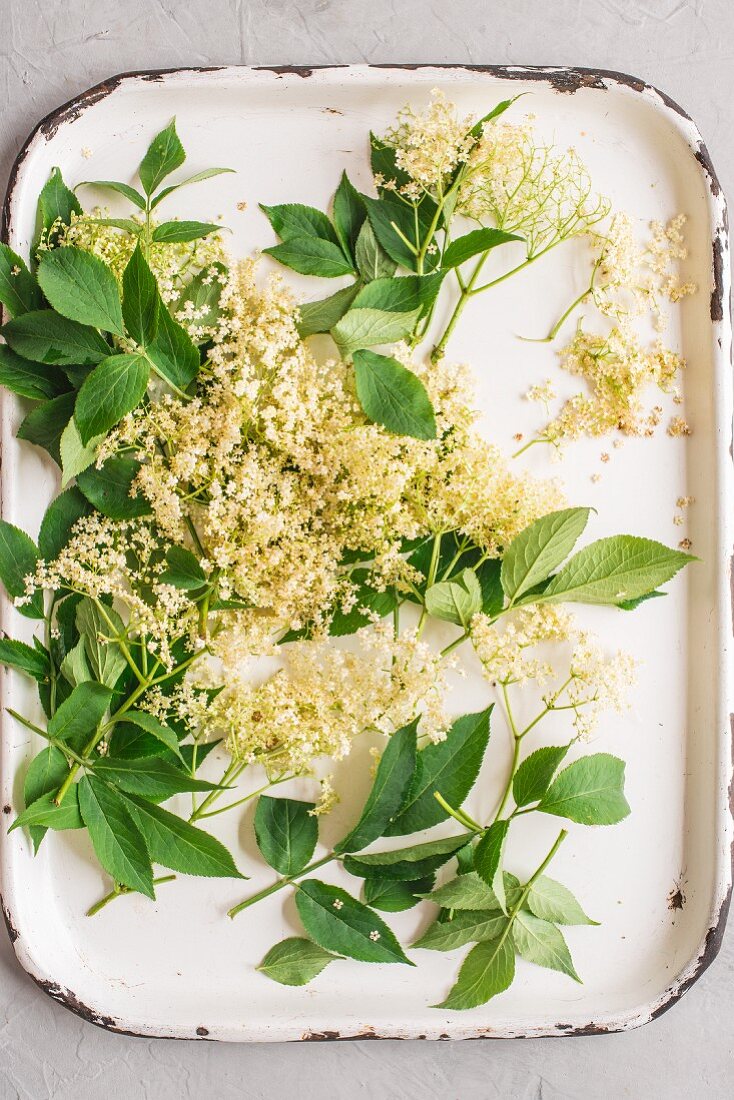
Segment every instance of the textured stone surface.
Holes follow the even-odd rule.
[[[627,71],[661,87],[689,111],[701,128],[726,193],[732,194],[734,147],[729,139],[734,83],[734,6],[726,0],[515,0],[454,0],[449,4],[419,0],[185,0],[0,0],[0,175],[5,179],[25,135],[41,116],[90,85],[121,70],[208,64],[324,64],[334,62],[439,61],[578,65]],[[8,939],[0,932],[0,1100],[95,1100],[109,1096],[171,1100],[192,1096],[267,1098],[394,1098],[460,1100],[619,1100],[623,1098],[725,1098],[731,1096],[734,1071],[734,925],[715,964],[678,1006],[655,1023],[627,1035],[498,1043],[437,1044],[385,1042],[237,1047],[202,1043],[150,1041],[108,1034],[80,1020],[44,996],[16,966]]]

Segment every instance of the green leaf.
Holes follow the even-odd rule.
[[[509,820],[496,820],[485,832],[477,844],[474,851],[474,867],[479,875],[495,894],[502,910],[506,910],[506,901],[502,868],[505,844],[509,828]]]
[[[124,799],[116,790],[92,775],[84,775],[78,784],[79,806],[84,823],[87,827],[92,844],[100,864],[114,880],[149,897],[154,898],[152,867],[144,838]]]
[[[79,519],[91,513],[90,504],[77,488],[71,488],[62,493],[51,502],[42,521],[39,533],[39,552],[46,562],[50,562],[56,559],[69,540],[73,528]]]
[[[427,899],[445,909],[472,910],[497,910],[501,908],[495,893],[479,875],[475,870],[460,875],[446,883],[430,894]]]
[[[156,190],[164,178],[184,163],[185,153],[176,132],[175,119],[152,140],[138,171],[145,194],[149,196]]]
[[[50,828],[57,831],[82,828],[84,823],[80,814],[79,794],[78,785],[74,785],[70,789],[61,804],[57,806],[54,800],[55,791],[44,794],[33,802],[15,819],[8,832],[13,832],[16,828],[27,827],[31,830],[38,828]],[[36,848],[38,842],[34,841]]]
[[[396,148],[371,132],[370,137],[370,159],[373,175],[383,177],[386,184],[393,180],[399,187],[410,182],[410,176],[396,164]]]
[[[403,835],[429,828],[447,818],[447,814],[434,797],[434,792],[438,791],[450,805],[459,806],[464,802],[477,777],[489,739],[491,706],[484,711],[461,716],[454,721],[444,741],[429,745],[418,753],[416,771],[404,806],[387,831],[385,835]]]
[[[359,289],[359,285],[355,283],[336,292],[332,295],[322,300],[304,303],[299,306],[300,320],[298,324],[299,335],[304,339],[312,335],[329,332],[340,320],[350,307]]]
[[[196,326],[213,326],[219,315],[219,305],[223,287],[217,276],[225,276],[227,270],[223,264],[216,262],[206,266],[193,277],[181,294],[172,312],[176,314],[187,309],[190,304],[196,318],[195,322]],[[216,274],[212,276],[212,268]]]
[[[393,587],[381,592],[367,583],[362,583],[357,586],[354,605],[348,613],[337,609],[332,615],[328,632],[330,636],[346,636],[354,633],[372,621],[371,614],[377,614],[381,619],[391,613],[398,603],[398,595]],[[363,571],[355,571],[352,575],[352,580],[358,581]],[[364,571],[365,577],[368,571]]]
[[[291,986],[303,986],[318,976],[328,964],[339,956],[325,950],[316,944],[305,938],[293,937],[285,939],[270,949],[257,969],[273,980],[281,984]]]
[[[545,515],[529,525],[512,541],[503,558],[501,575],[502,585],[508,598],[515,600],[544,580],[564,561],[585,529],[591,508],[572,508]]]
[[[151,209],[155,209],[161,201],[169,195],[183,187],[191,185],[225,173],[234,173],[235,169],[216,167],[200,171],[176,184],[168,186],[158,193],[151,203]]]
[[[422,901],[422,895],[426,894],[432,887],[436,877],[432,874],[411,882],[377,878],[365,879],[363,890],[365,902],[372,907],[385,912],[402,912],[414,907]]]
[[[155,340],[146,349],[147,357],[160,374],[173,385],[184,391],[198,374],[200,366],[200,356],[197,348],[184,328],[173,318],[164,304],[159,303],[158,328]]]
[[[111,689],[115,686],[128,663],[115,639],[124,634],[125,628],[119,616],[112,608],[106,607],[103,613],[91,599],[83,598],[76,607],[75,622],[80,635],[84,638],[86,654],[93,672],[97,680]]]
[[[353,309],[366,308],[390,312],[413,312],[430,308],[440,289],[442,278],[441,273],[433,273],[425,276],[411,275],[399,278],[375,278],[360,290],[353,304]]]
[[[95,255],[77,247],[67,246],[41,254],[38,271],[38,281],[51,306],[61,315],[79,323],[121,336],[124,332],[120,297],[117,282],[111,270]]]
[[[55,746],[47,745],[31,762],[25,777],[23,791],[24,804],[27,808],[43,796],[56,793],[67,777],[69,768],[64,754]],[[46,827],[39,825],[28,827],[35,853],[37,853],[41,842],[46,832]]]
[[[607,753],[598,753],[578,759],[560,772],[543,797],[537,808],[542,812],[566,818],[575,822],[588,825],[608,825],[615,824],[627,817],[631,810],[624,795],[625,762]]]
[[[156,280],[148,264],[138,242],[123,273],[122,285],[123,289],[122,314],[127,332],[135,342],[145,347],[154,340],[158,330],[159,294]]]
[[[476,255],[483,254],[502,244],[517,241],[523,241],[523,237],[494,228],[482,228],[474,230],[451,242],[443,255],[441,265],[443,269],[457,267]]]
[[[345,838],[336,844],[334,850],[339,853],[359,851],[383,835],[384,831],[402,806],[413,776],[416,764],[416,733],[418,722],[417,718],[392,735],[382,755],[371,790],[358,822]]]
[[[123,795],[123,799],[144,838],[147,849],[153,861],[178,872],[201,877],[246,878],[237,869],[230,853],[216,838],[167,811],[133,795]]]
[[[75,646],[66,653],[60,665],[60,671],[69,684],[74,688],[81,684],[92,681],[93,677],[87,660],[84,640],[80,639]]]
[[[557,769],[567,753],[570,745],[564,746],[549,746],[540,748],[529,755],[519,766],[513,780],[513,797],[518,808],[540,800],[546,792]]]
[[[42,447],[48,452],[60,466],[60,438],[67,423],[72,415],[76,396],[72,391],[42,404],[27,415],[18,429],[17,437]]]
[[[99,759],[95,765],[95,773],[122,790],[126,793],[138,795],[151,800],[164,800],[176,794],[190,792],[207,792],[224,789],[215,784],[194,778],[189,774],[165,760],[154,757],[148,757],[137,759],[121,759],[107,756]]]
[[[50,671],[50,666],[48,656],[23,642],[0,637],[0,664],[17,670],[31,677],[40,683],[47,679]]]
[[[583,548],[554,576],[542,595],[535,598],[535,602],[579,602],[597,604],[616,604],[648,594],[670,579],[687,563],[696,560],[692,555],[668,548],[656,541],[629,535],[618,535],[599,540]]]
[[[90,374],[78,392],[74,414],[82,442],[86,444],[93,438],[113,428],[125,414],[132,411],[140,402],[146,393],[149,376],[149,364],[144,355],[133,353],[120,353],[103,360]]]
[[[459,625],[467,630],[474,615],[481,611],[483,606],[482,590],[476,573],[469,567],[452,579],[432,585],[426,592],[425,603],[426,609],[432,617]]]
[[[318,838],[318,822],[313,813],[315,804],[286,798],[275,798],[263,795],[259,797],[254,819],[255,834],[258,846],[266,862],[281,874],[286,876],[297,875],[307,866],[314,852]]]
[[[104,180],[102,181],[83,181],[77,185],[77,188],[83,186],[91,186],[111,190],[125,197],[139,209],[144,211],[146,206],[145,198],[136,189],[129,185],[121,182]]]
[[[352,261],[346,258],[340,246],[336,243],[316,237],[290,237],[281,244],[262,250],[283,265],[303,274],[332,278],[355,273]]]
[[[450,860],[466,842],[466,835],[444,838],[390,851],[346,856],[343,862],[345,870],[357,877],[389,879],[411,882],[428,875]]]
[[[139,238],[144,227],[138,222],[131,218],[94,218],[90,220],[95,224],[119,229]]]
[[[444,1001],[435,1007],[457,1010],[463,1010],[473,1008],[485,1003],[508,988],[514,979],[515,973],[515,954],[509,936],[478,943],[469,953],[461,967],[457,981]]]
[[[0,345],[0,384],[19,396],[34,400],[42,400],[56,396],[68,389],[68,382],[61,371],[49,365],[34,362],[16,355],[8,345]]]
[[[513,939],[518,952],[526,961],[564,973],[580,983],[582,982],[574,968],[568,947],[561,931],[553,924],[521,910],[516,916],[512,930]]]
[[[361,349],[354,354],[355,378],[358,398],[367,418],[396,434],[429,441],[436,437],[436,422],[430,399],[423,383],[414,373],[394,359]]]
[[[18,354],[33,361],[64,366],[94,365],[109,355],[111,349],[103,336],[94,329],[70,320],[51,310],[37,310],[20,315],[9,322],[2,328],[2,333],[13,350]]]
[[[210,753],[222,743],[222,739],[219,740],[195,744],[187,744],[180,746],[180,754],[188,771],[193,774],[204,762]],[[194,748],[196,748],[196,757],[194,760]]]
[[[356,264],[361,278],[366,282],[392,276],[395,272],[397,265],[384,251],[377,240],[371,225],[369,221],[365,221],[360,231],[356,242],[355,251]]]
[[[417,261],[416,253],[422,246],[434,215],[435,205],[425,198],[418,207],[386,193],[378,199],[363,196],[369,219],[379,244],[393,261],[410,271],[416,271]],[[424,260],[424,269],[431,269],[436,266],[438,255],[427,253]]]
[[[196,221],[173,220],[159,224],[153,231],[151,240],[156,243],[182,243],[200,239],[222,230],[221,225]]]
[[[334,196],[333,213],[334,227],[345,254],[351,257],[355,256],[356,244],[360,231],[366,219],[366,211],[361,197],[349,180],[347,174],[343,171],[339,186]]]
[[[637,609],[641,604],[650,600],[666,596],[667,593],[659,591],[652,591],[634,599],[622,600],[615,605],[620,609],[626,611],[632,611]]]
[[[86,737],[94,733],[108,709],[112,693],[110,689],[102,684],[89,681],[76,686],[69,697],[58,708],[48,722],[48,733],[59,741],[74,742],[80,737]]]
[[[465,909],[457,913],[449,920],[436,920],[412,946],[421,949],[443,951],[452,951],[469,943],[496,939],[507,927],[508,917],[497,908],[493,910],[482,910],[478,911]]]
[[[65,185],[59,167],[54,167],[48,180],[40,192],[38,202],[38,219],[40,226],[47,234],[48,243],[54,243],[58,236],[59,227],[71,225],[72,214],[80,215],[83,213],[81,205],[72,191]]]
[[[88,501],[104,515],[116,520],[121,520],[148,515],[151,511],[149,503],[141,493],[132,498],[131,493],[132,484],[140,470],[141,465],[136,459],[122,456],[113,456],[105,461],[101,468],[91,467],[77,476],[77,484]]]
[[[493,120],[501,115],[511,107],[520,96],[519,95],[509,99],[501,101],[488,113],[476,122],[470,131],[471,136],[476,137],[481,137],[486,123]]]
[[[165,555],[168,568],[162,572],[159,578],[162,582],[184,590],[197,590],[207,583],[207,578],[196,556],[190,551],[180,546],[171,546]]]
[[[59,449],[62,472],[61,483],[63,487],[79,474],[83,473],[87,469],[95,462],[98,447],[104,438],[104,434],[95,436],[89,440],[89,444],[85,446],[81,439],[75,420],[71,418],[61,435],[59,443]]]
[[[405,955],[393,933],[380,917],[341,888],[328,885],[314,879],[308,879],[300,883],[295,895],[296,906],[307,933],[319,946],[331,952],[366,962],[402,963],[413,965]]]
[[[12,318],[27,312],[39,309],[43,300],[35,280],[28,270],[23,260],[6,244],[0,242],[0,301]]]
[[[135,710],[128,710],[125,714],[125,724],[131,724],[143,730],[158,741],[166,748],[183,760],[177,737],[173,729],[161,722],[148,712]]]
[[[343,358],[349,358],[355,352],[361,349],[383,344],[394,343],[411,333],[419,312],[387,312],[379,309],[361,308],[350,308],[331,330],[332,337],[336,343]],[[401,369],[415,378],[414,374],[401,365]]]
[[[25,578],[35,573],[39,557],[35,543],[25,532],[4,520],[0,519],[0,578],[9,596],[13,598],[21,598],[25,596]],[[23,615],[29,618],[44,618],[44,604],[42,591],[36,589],[29,601],[18,606],[17,610]]]
[[[259,204],[277,235],[285,242],[296,240],[312,239],[333,243],[339,250],[339,238],[327,215],[313,207],[292,203],[269,207],[263,204]]]
[[[599,923],[588,917],[571,891],[559,882],[545,876],[541,876],[533,882],[525,903],[532,913],[543,920],[565,925],[598,925]]]

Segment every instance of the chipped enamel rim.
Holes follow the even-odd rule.
[[[33,149],[51,139],[60,127],[79,118],[83,112],[125,84],[163,81],[168,77],[216,73],[244,75],[271,74],[274,79],[297,80],[313,78],[326,83],[360,77],[370,70],[469,72],[501,79],[543,82],[560,94],[572,94],[581,89],[623,88],[641,95],[681,135],[699,166],[706,188],[712,246],[710,314],[719,367],[724,371],[732,362],[731,298],[727,204],[699,129],[687,113],[664,93],[639,78],[611,70],[580,68],[436,64],[327,65],[323,66],[218,66],[147,70],[118,74],[92,87],[56,109],[39,122],[21,148],[11,171],[0,222],[0,240],[8,242],[12,223],[15,186],[22,165]],[[371,1027],[354,1034],[343,1034],[338,1030],[306,1031],[299,1041],[335,1041],[380,1039],[468,1039],[598,1035],[631,1030],[661,1016],[685,994],[713,962],[720,950],[731,902],[734,843],[732,839],[728,859],[719,852],[716,858],[717,882],[706,930],[695,954],[660,995],[626,1013],[599,1019],[580,1026],[559,1022],[553,1026],[495,1029],[457,1024],[450,1033],[403,1028],[382,1033]],[[192,1031],[174,1028],[164,1034],[139,1020],[108,1016],[102,1009],[82,1003],[73,991],[60,985],[36,963],[31,946],[27,946],[0,894],[3,916],[18,961],[29,976],[48,996],[88,1022],[111,1031],[140,1037],[217,1039],[204,1024]],[[722,775],[721,790],[726,792],[717,809],[722,834],[734,838],[734,713],[730,713],[730,753],[722,742],[717,763]],[[718,544],[727,559],[728,586],[721,582],[717,594],[719,604],[725,611],[731,631],[734,614],[734,524],[725,513],[719,517]],[[729,501],[734,499],[734,435],[726,452],[720,447],[716,457],[716,469]],[[731,671],[722,665],[719,680],[729,713],[734,711]],[[270,1037],[255,1031],[242,1037],[254,1041]]]

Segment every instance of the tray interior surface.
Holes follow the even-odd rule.
[[[551,873],[572,888],[601,928],[569,928],[568,939],[583,985],[521,962],[513,988],[488,1005],[460,1015],[429,1009],[450,988],[462,954],[416,953],[417,968],[335,964],[302,991],[274,985],[254,970],[269,945],[298,928],[293,902],[283,894],[229,922],[226,908],[271,881],[254,848],[250,814],[217,817],[211,830],[232,846],[249,883],[185,879],[161,888],[155,904],[139,897],[123,898],[90,921],[82,913],[105,889],[82,834],[50,835],[34,861],[27,837],[14,834],[2,842],[3,894],[22,964],[55,992],[70,990],[98,1021],[149,1034],[237,1039],[280,1039],[316,1035],[452,1036],[562,1033],[591,1026],[608,1029],[644,1022],[696,968],[709,927],[717,920],[729,881],[730,820],[726,806],[729,756],[725,658],[729,628],[726,583],[724,500],[730,415],[728,326],[711,320],[712,238],[722,211],[691,148],[688,126],[656,97],[617,83],[561,94],[546,80],[427,68],[414,71],[349,69],[320,71],[311,76],[232,70],[127,79],[36,137],[20,167],[10,206],[10,244],[26,255],[38,191],[54,164],[72,185],[85,178],[128,178],[153,134],[175,116],[192,172],[220,163],[238,171],[179,193],[168,213],[222,222],[233,230],[230,248],[240,256],[272,243],[271,229],[256,204],[301,201],[325,208],[343,168],[361,190],[370,188],[367,131],[383,131],[406,100],[419,107],[438,85],[465,110],[484,115],[498,100],[527,91],[513,110],[516,117],[531,111],[544,138],[578,149],[599,189],[632,215],[641,234],[649,220],[687,214],[688,272],[700,291],[672,310],[667,339],[686,356],[683,414],[694,428],[689,440],[671,439],[663,430],[674,408],[666,398],[663,425],[654,440],[630,440],[618,451],[606,439],[572,444],[559,464],[540,446],[518,461],[540,476],[561,478],[570,503],[595,506],[588,537],[626,531],[675,544],[686,533],[702,561],[669,586],[670,594],[633,614],[579,608],[579,616],[611,649],[624,648],[642,661],[630,714],[605,718],[592,746],[624,757],[632,816],[614,829],[572,827]],[[509,454],[517,431],[528,437],[542,424],[542,408],[522,399],[531,382],[553,376],[562,395],[577,388],[556,366],[556,346],[522,343],[518,335],[541,336],[585,284],[589,255],[576,243],[562,246],[528,271],[471,303],[448,354],[473,366],[485,433]],[[22,414],[19,402],[3,397],[3,516],[34,534],[57,482],[54,470],[35,450],[12,439]],[[517,823],[507,865],[520,874],[533,870],[557,833],[555,820],[540,816]],[[17,766],[34,751],[24,730],[2,714],[2,805],[21,805]],[[508,733],[499,719],[472,805],[478,814],[489,814],[509,763]],[[487,705],[491,691],[473,665],[451,698],[456,713]],[[367,787],[367,741],[336,772],[345,793]],[[3,672],[3,706],[38,709],[31,691],[14,675]],[[387,920],[408,939],[429,921],[424,907]],[[322,832],[327,843],[356,813],[347,797]],[[4,629],[28,641],[30,624],[5,604]],[[285,273],[303,299],[323,295],[323,284]],[[673,524],[678,496],[694,496],[684,529]],[[564,733],[559,717],[539,743]],[[683,909],[670,908],[678,884],[686,898]],[[125,204],[97,195],[117,215]],[[293,792],[313,793],[307,781]]]

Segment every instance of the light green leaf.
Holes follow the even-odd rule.
[[[555,925],[522,910],[516,916],[512,930],[512,934],[517,951],[525,960],[543,967],[559,971],[582,983],[573,965],[571,955],[562,933]]]
[[[209,264],[195,275],[184,289],[171,313],[176,314],[182,311],[186,311],[189,306],[193,309],[196,319],[195,323],[197,327],[213,326],[219,315],[219,305],[223,287],[217,276],[226,276],[227,270],[223,264],[217,262]],[[212,276],[212,268],[216,274]]]
[[[284,798],[275,798],[263,795],[258,800],[254,821],[255,834],[258,846],[266,862],[282,875],[288,876],[298,874],[307,866],[314,852],[318,838],[318,821],[313,812],[315,807],[313,803]]]
[[[80,639],[77,643],[64,657],[60,666],[60,671],[73,689],[82,684],[93,680],[92,674],[87,661],[84,640]]]
[[[570,744],[565,746],[549,746],[540,748],[529,755],[519,766],[513,780],[513,797],[518,808],[540,800],[546,792],[557,769],[570,748]]]
[[[340,957],[322,948],[308,939],[295,937],[285,939],[270,949],[257,969],[273,980],[280,984],[292,986],[303,986],[318,976],[331,961]]]
[[[296,891],[295,900],[299,915],[309,936],[325,950],[366,962],[402,963],[413,965],[405,955],[393,933],[379,916],[339,887],[331,886],[314,879],[308,879],[300,883]]]
[[[76,608],[76,626],[85,643],[86,652],[93,674],[98,681],[111,689],[115,686],[127,664],[125,657],[115,639],[124,635],[125,627],[118,614],[112,608],[104,607],[104,614],[90,598],[83,598]]]
[[[525,903],[532,913],[543,920],[565,925],[595,925],[599,923],[588,917],[571,891],[559,882],[545,876],[540,876],[532,885]]]
[[[156,280],[148,264],[138,242],[123,273],[122,285],[123,289],[122,314],[127,332],[136,343],[145,347],[153,341],[157,333],[160,297]]]
[[[32,760],[25,777],[23,791],[24,806],[29,807],[44,795],[54,795],[59,789],[68,775],[69,766],[63,753],[55,746],[47,745]],[[29,830],[35,854],[37,853],[41,842],[46,832],[46,827],[41,825],[30,825]],[[76,801],[76,811],[78,815],[78,801]],[[83,824],[79,817],[79,825]]]
[[[615,824],[627,817],[631,810],[624,795],[625,761],[606,753],[598,753],[583,757],[569,765],[559,773],[539,803],[537,810],[587,825],[608,825]]]
[[[436,437],[436,422],[430,399],[421,380],[395,359],[361,349],[354,354],[355,378],[358,398],[367,417],[393,433],[430,441]]]
[[[120,296],[116,280],[110,269],[96,255],[71,245],[42,253],[38,270],[38,280],[42,290],[53,308],[63,316],[79,323],[121,336],[124,332]]]
[[[93,437],[86,446],[82,442],[76,423],[73,416],[62,433],[59,446],[62,471],[61,483],[63,487],[95,462],[98,447],[105,437],[103,433]]]
[[[369,221],[365,221],[361,228],[356,242],[355,251],[356,264],[361,278],[366,282],[391,276],[396,272],[397,264],[384,251],[378,242],[371,225]]]
[[[429,308],[433,303],[440,289],[442,278],[441,273],[433,273],[425,276],[412,275],[396,278],[377,278],[369,282],[359,292],[353,304],[354,309],[363,308],[391,312],[407,312],[411,313]]]
[[[505,990],[511,985],[515,975],[515,953],[508,936],[479,943],[470,951],[461,967],[457,981],[446,999],[436,1007],[457,1010],[464,1010],[479,1006]]]
[[[403,835],[429,828],[449,817],[433,795],[437,790],[451,806],[461,806],[476,780],[489,739],[491,706],[484,711],[461,716],[454,721],[444,741],[427,746],[417,754],[416,772],[401,812],[388,829],[386,835]]]
[[[298,324],[298,330],[301,337],[305,339],[309,336],[329,332],[345,314],[351,305],[359,289],[359,285],[355,283],[336,292],[325,299],[304,303],[299,306],[300,320]]]
[[[34,542],[25,532],[0,518],[0,578],[10,598],[20,598],[25,596],[25,578],[35,573],[39,558],[38,552]],[[29,618],[44,618],[44,604],[42,591],[36,590],[29,601],[18,606],[17,611]]]
[[[452,951],[469,943],[495,939],[507,928],[508,918],[498,907],[493,910],[482,910],[478,911],[466,909],[456,912],[450,920],[435,921],[412,946],[421,949],[443,951]]]
[[[481,611],[483,606],[483,598],[480,583],[474,570],[467,568],[450,580],[437,583],[428,588],[425,598],[426,609],[432,617],[459,625],[467,630],[474,615]]]
[[[152,234],[152,241],[156,243],[182,243],[200,239],[222,230],[222,226],[218,224],[193,221],[174,220],[157,225]]]
[[[343,357],[348,358],[358,350],[378,345],[394,343],[411,333],[419,314],[418,310],[403,312],[389,312],[378,309],[353,307],[349,309],[331,330],[331,334]],[[417,380],[416,376],[401,365],[402,370]]]
[[[202,877],[245,878],[237,869],[230,853],[216,838],[167,811],[143,799],[130,794],[121,796],[144,838],[147,849],[153,861],[178,872]]]
[[[117,424],[122,417],[138,405],[146,393],[150,368],[145,356],[135,353],[120,353],[103,360],[89,375],[78,392],[74,415],[82,442],[86,445],[94,438],[106,432]]]
[[[70,320],[51,310],[46,309],[25,313],[8,322],[2,329],[2,333],[13,350],[19,355],[37,362],[67,366],[83,366],[97,364],[109,355],[111,350],[104,337],[95,329]]]
[[[16,828],[27,827],[31,830],[51,828],[55,831],[82,828],[84,824],[80,812],[78,784],[70,788],[61,805],[56,805],[54,791],[44,794],[33,802],[15,819],[8,832],[13,832]],[[36,848],[38,842],[34,841]],[[36,838],[40,835],[35,833]]]
[[[162,180],[182,164],[185,159],[185,153],[176,132],[174,119],[152,141],[140,165],[139,174],[145,193],[150,196],[158,187]]]
[[[557,573],[543,593],[534,602],[579,602],[597,604],[616,604],[648,594],[670,579],[687,563],[696,560],[692,555],[668,548],[656,541],[628,535],[619,535],[599,540],[583,548]]]
[[[72,743],[81,737],[87,737],[95,732],[107,710],[112,694],[110,689],[102,684],[89,681],[81,683],[75,687],[68,698],[62,702],[48,722],[48,733],[58,740]]]
[[[455,878],[432,892],[427,899],[446,909],[473,910],[500,910],[499,902],[494,892],[480,876],[476,871],[470,871]]]
[[[40,309],[42,298],[35,280],[28,270],[23,260],[6,244],[0,242],[0,301],[12,318],[27,312]]]
[[[222,174],[234,173],[235,169],[216,167],[200,171],[176,184],[168,186],[158,193],[151,203],[151,209],[155,209],[159,203],[163,201],[167,196],[183,187],[197,183]]]
[[[505,844],[509,828],[509,820],[496,820],[485,832],[477,844],[474,851],[474,866],[478,874],[492,890],[496,897],[502,910],[506,911],[506,901],[502,868]]]
[[[115,881],[154,899],[152,868],[145,841],[124,799],[116,790],[92,775],[84,775],[78,784],[79,806],[84,823],[87,827],[94,850],[101,865]]]
[[[586,526],[591,508],[572,508],[545,515],[529,525],[511,542],[502,560],[501,580],[506,596],[515,601],[527,591],[546,579],[564,561],[575,545]]]

